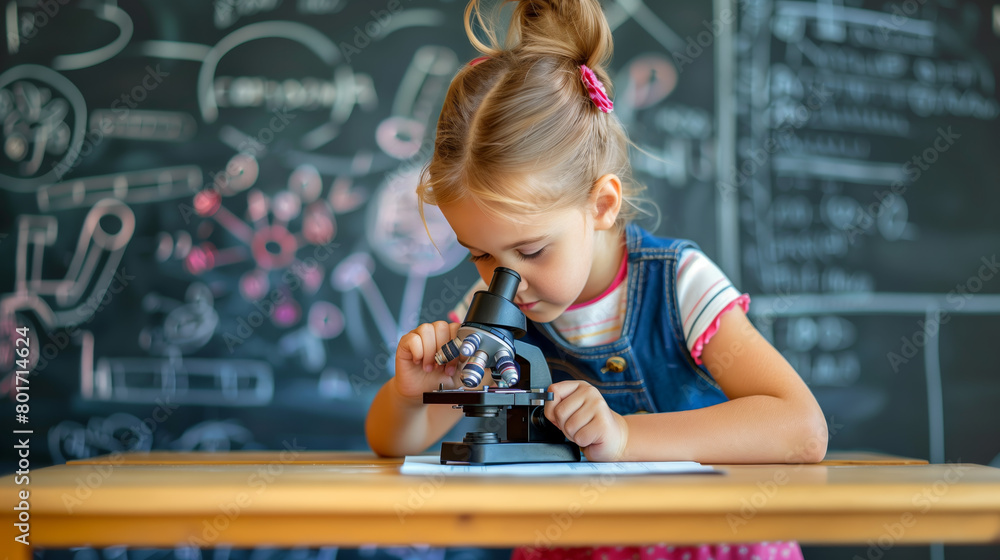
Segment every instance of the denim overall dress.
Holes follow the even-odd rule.
[[[686,347],[676,292],[678,258],[683,248],[697,248],[692,241],[656,237],[631,223],[626,229],[627,275],[627,305],[620,339],[610,343],[591,347],[575,346],[567,342],[551,324],[528,321],[527,334],[521,339],[540,348],[550,368],[553,382],[576,379],[586,381],[599,389],[611,409],[621,414],[668,412],[696,409],[724,402],[728,399],[706,369],[696,364]]]

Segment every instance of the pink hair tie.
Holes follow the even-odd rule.
[[[472,60],[467,64],[470,66],[474,66],[479,63],[488,59],[489,59],[489,56],[482,56]]]
[[[605,113],[609,113],[613,111],[613,103],[608,97],[604,86],[593,71],[585,65],[580,65],[581,78],[587,89],[589,97],[600,110]]]

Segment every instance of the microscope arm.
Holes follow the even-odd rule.
[[[535,388],[547,389],[552,382],[551,375],[544,356],[538,347],[517,340],[514,341],[516,354],[516,359],[521,367],[521,380],[529,380],[529,387],[525,388],[528,390]]]

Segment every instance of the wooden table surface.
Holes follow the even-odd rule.
[[[117,545],[174,547],[180,543],[198,546],[359,546],[367,544],[426,544],[438,546],[488,546],[740,542],[792,539],[809,544],[863,543],[888,538],[893,543],[1000,543],[1000,469],[970,464],[929,465],[922,461],[874,454],[838,454],[817,465],[720,465],[723,475],[655,475],[572,478],[512,477],[470,478],[400,475],[400,460],[353,452],[286,452],[116,454],[31,471],[31,486],[14,486],[13,475],[4,478],[5,491],[0,502],[8,532],[19,488],[30,490],[30,541],[36,547],[105,546]],[[26,546],[12,545],[13,533],[3,539],[10,558],[26,558]]]
[[[89,458],[69,461],[69,465],[102,464],[114,462],[121,464],[234,464],[280,462],[319,464],[384,464],[399,465],[402,459],[378,457],[370,452],[346,451],[297,451],[294,455],[287,449],[283,459],[280,451],[181,452],[163,451],[137,452],[97,456]],[[821,465],[878,465],[927,464],[928,460],[870,452],[860,452],[830,451]]]

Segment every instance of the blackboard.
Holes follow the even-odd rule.
[[[984,2],[808,2],[750,0],[738,3],[741,17],[735,39],[735,162],[721,174],[720,190],[735,198],[740,228],[730,241],[739,247],[739,266],[743,288],[756,296],[753,309],[757,323],[809,384],[828,417],[831,449],[872,449],[939,462],[971,462],[1000,465],[1000,418],[991,403],[1000,398],[1000,380],[993,341],[1000,326],[1000,282],[995,281],[1000,228],[994,214],[1000,200],[996,179],[1000,165],[991,148],[1000,144],[999,107],[995,81],[1000,65],[996,6]],[[943,548],[894,550],[875,544],[854,551],[859,557],[945,557]],[[989,557],[996,552],[948,548],[947,557]]]
[[[1000,283],[995,282],[1000,231],[993,213],[1000,200],[995,181],[1000,165],[989,149],[1000,141],[995,80],[1000,59],[993,7],[984,4],[876,3],[815,4],[745,1],[737,39],[737,149],[739,168],[722,181],[739,193],[741,269],[744,289],[759,294],[755,309],[775,342],[819,396],[828,414],[837,414],[845,426],[831,441],[838,447],[862,446],[939,461],[996,462],[1000,446],[997,418],[984,418],[978,428],[960,420],[973,406],[968,393],[991,400],[1000,395],[996,365],[988,364],[1000,301]]]
[[[0,393],[13,402],[16,328],[28,328],[37,355],[30,386],[33,467],[125,449],[277,449],[290,441],[310,449],[364,449],[363,418],[374,392],[389,377],[396,338],[419,322],[442,317],[473,283],[477,275],[432,208],[429,217],[441,254],[428,242],[411,196],[416,174],[429,157],[434,123],[449,80],[459,66],[475,56],[461,27],[462,2],[453,1],[252,0],[79,2],[11,0],[4,13],[6,42],[0,67],[0,115],[5,124],[0,164]],[[1000,462],[1000,378],[993,344],[1000,314],[1000,281],[994,280],[1000,228],[992,215],[1000,208],[996,77],[1000,58],[998,9],[987,2],[722,0],[681,3],[618,0],[603,3],[615,36],[615,111],[638,146],[632,163],[661,214],[642,223],[660,234],[694,239],[752,299],[752,320],[809,382],[831,422],[831,449],[866,449],[943,461]],[[886,557],[941,557],[943,549],[896,549]],[[15,457],[5,450],[6,473],[14,470]]]

